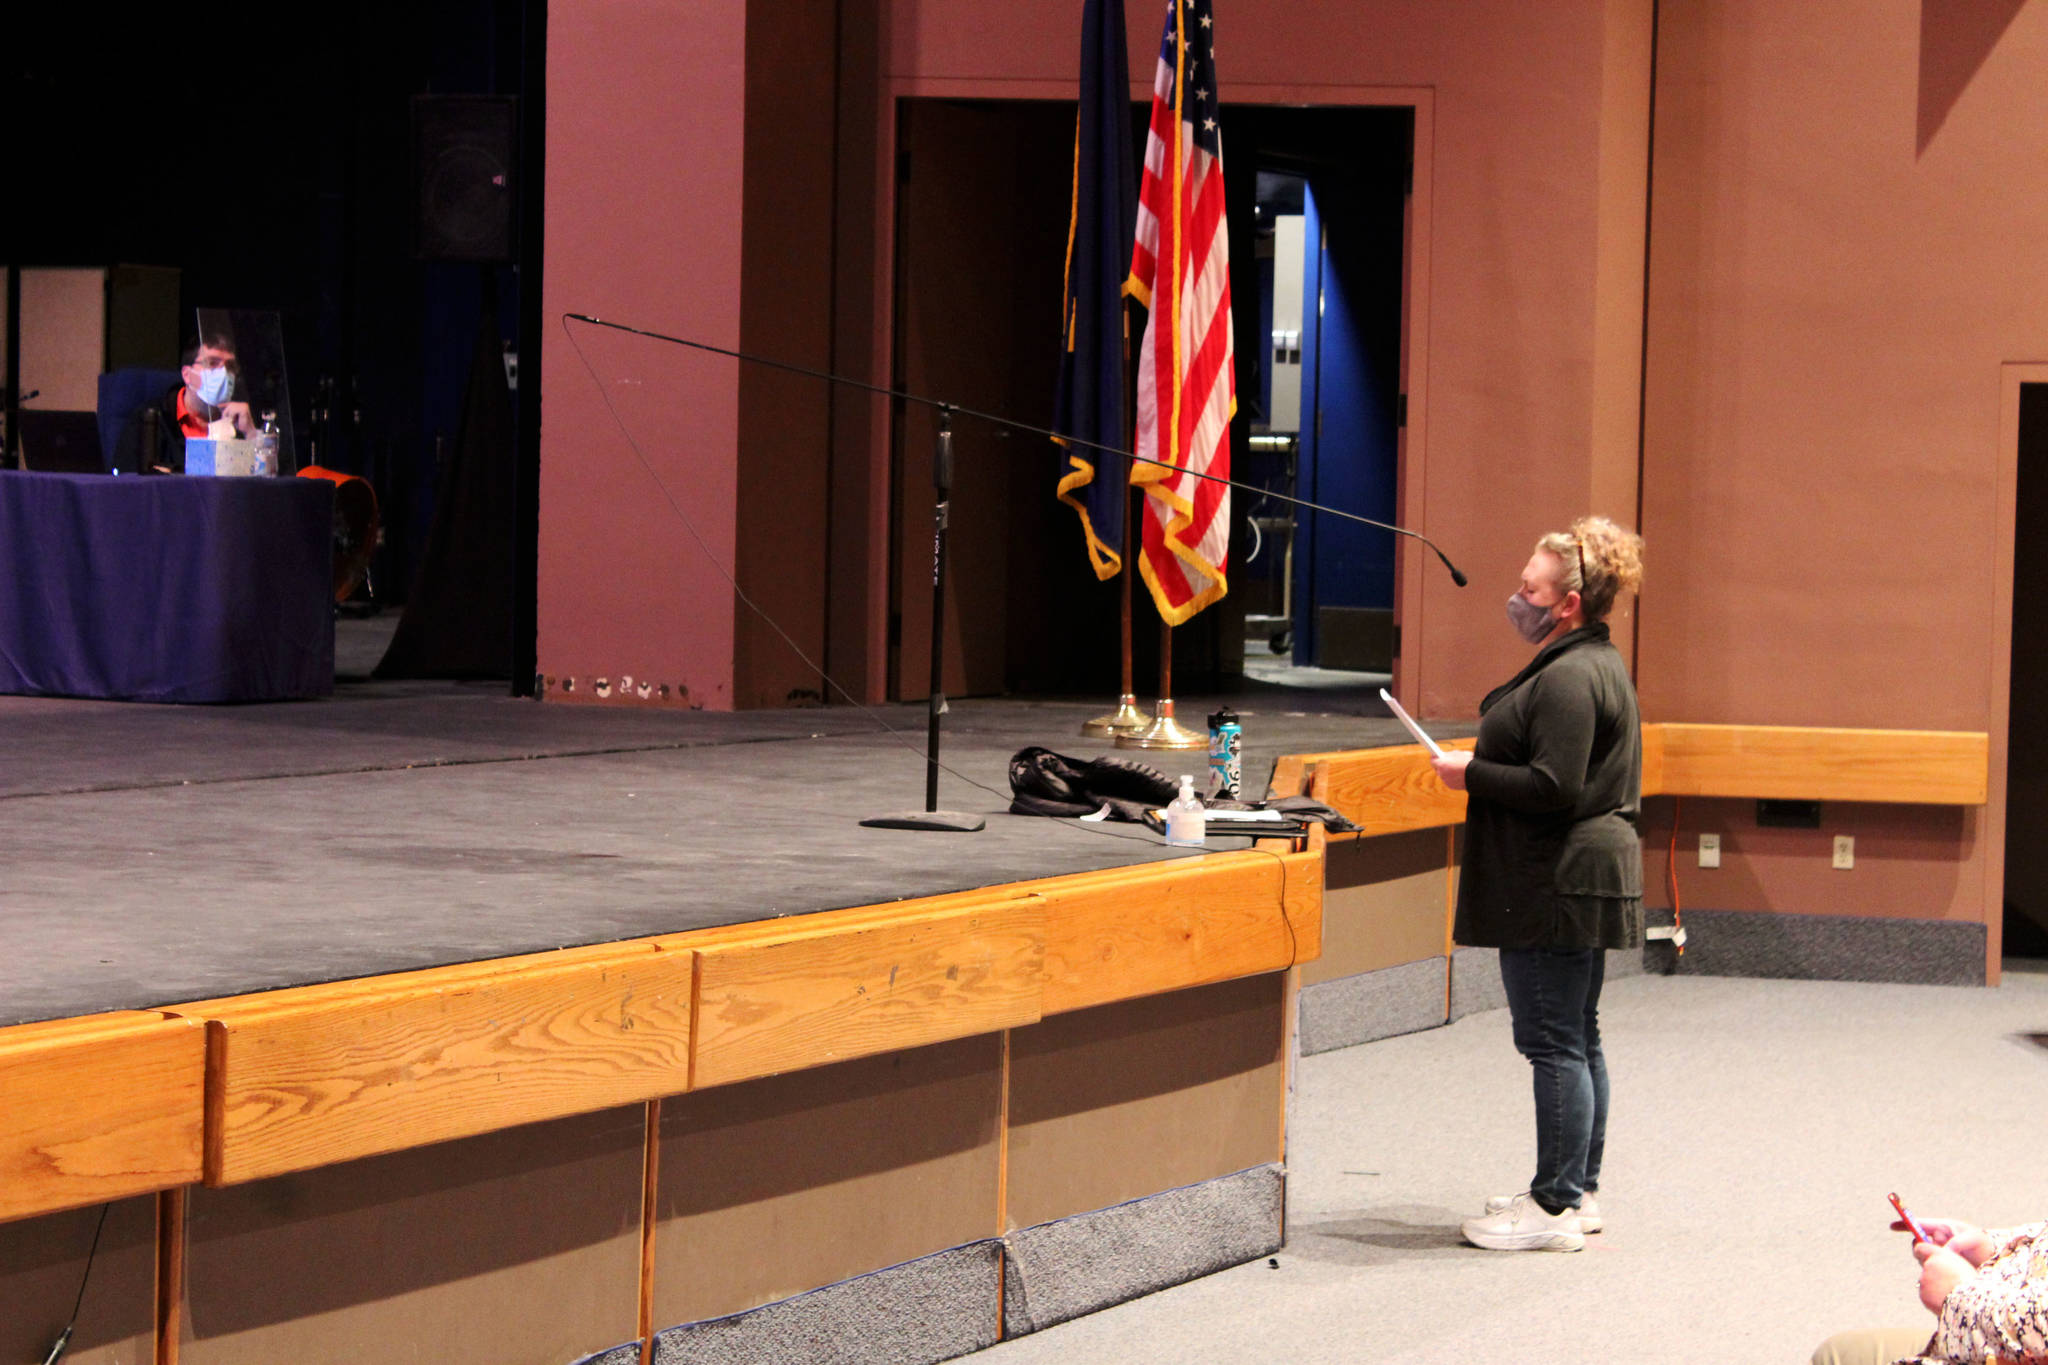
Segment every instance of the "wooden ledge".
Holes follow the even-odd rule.
[[[233,1183],[648,1099],[685,1089],[688,1082],[693,963],[690,953],[660,953],[639,941],[606,950],[583,950],[270,993],[186,1007],[182,1012],[205,1019],[207,1039],[205,1178],[209,1184]]]
[[[1988,799],[1989,739],[1986,733],[1665,723],[1646,727],[1645,795],[1794,799],[1938,805],[1984,805]],[[1649,736],[1655,730],[1658,755],[1656,788],[1650,787]]]
[[[1319,842],[1307,851],[1283,854],[1261,851],[1224,853],[1022,884],[1043,901],[1048,922],[1044,1011],[1047,1015],[1288,968],[1321,955],[1321,850]]]
[[[929,909],[880,921],[808,929],[785,924],[783,933],[698,949],[696,1033],[690,1088],[708,1087],[1030,1024],[1038,1020],[1046,945],[1045,915],[1038,905],[1025,901],[990,903],[972,895],[955,908]]]
[[[201,1162],[204,1032],[196,1023],[151,1012],[125,1012],[0,1029],[0,1221],[99,1203],[187,1184],[198,1178]]]
[[[1988,793],[1989,747],[1986,733],[1657,723],[1643,725],[1643,795],[1798,799],[1934,805],[1984,805]],[[1464,820],[1465,796],[1444,787],[1436,778],[1420,745],[1287,756],[1276,765],[1274,789],[1283,794],[1308,794],[1331,805],[1363,827],[1359,838],[1460,824]],[[1446,741],[1444,748],[1471,748],[1472,740]]]
[[[1463,824],[1467,797],[1444,786],[1431,767],[1428,751],[1418,744],[1379,749],[1314,755],[1307,764],[1308,794],[1340,811],[1362,828],[1357,833],[1342,837],[1357,838]],[[1445,750],[1470,750],[1474,745],[1471,739],[1443,741]]]
[[[1321,945],[1321,831],[1306,850],[1223,853],[617,943],[196,1002],[148,1020],[188,1040],[187,1175],[154,1179],[154,1189],[202,1174],[208,1184],[231,1184],[677,1093],[1030,1024],[1050,1013],[1279,970],[1320,955]],[[115,1092],[125,1113],[138,1088],[123,1084]],[[196,1145],[202,1067],[204,1142]]]

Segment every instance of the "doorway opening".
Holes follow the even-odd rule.
[[[1290,108],[1234,107],[1230,151],[1252,167],[1255,247],[1241,298],[1256,302],[1255,385],[1239,393],[1246,426],[1241,476],[1267,489],[1381,521],[1396,522],[1406,416],[1402,360],[1406,236],[1412,186],[1414,115],[1410,107]],[[1342,518],[1247,494],[1233,547],[1244,627],[1244,666],[1247,676],[1295,686],[1380,686],[1391,680],[1400,642],[1395,536]]]
[[[2007,761],[2002,955],[2006,959],[2048,959],[2048,843],[2031,836],[2048,822],[2048,608],[2034,595],[2015,590],[2013,597]],[[2023,382],[2019,387],[2017,470],[2014,509],[2017,529],[2048,524],[2048,382]],[[2048,538],[2022,532],[2014,537],[2013,582],[2017,585],[2039,583],[2048,571]]]
[[[1394,523],[1403,454],[1403,315],[1415,118],[1412,106],[1225,106],[1223,117],[1238,411],[1231,427],[1233,479]],[[1049,421],[1056,371],[1075,114],[1071,102],[913,98],[898,101],[892,378],[900,388],[1042,425]],[[1115,695],[1121,584],[1094,579],[1076,518],[1052,496],[1058,462],[1051,447],[968,420],[955,423],[944,686],[949,695]],[[1399,654],[1397,562],[1392,535],[1241,490],[1233,494],[1228,596],[1173,632],[1175,690],[1189,696],[1260,681],[1337,690],[1383,685]],[[899,403],[892,421],[888,696],[921,699],[929,655],[932,413]],[[1141,586],[1133,653],[1139,691],[1158,673],[1158,630]],[[1146,109],[1134,107],[1134,163],[1142,156]],[[1131,351],[1137,351],[1146,314],[1133,305]]]

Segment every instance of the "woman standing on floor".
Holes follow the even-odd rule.
[[[1642,758],[1637,700],[1627,666],[1610,640],[1606,618],[1618,596],[1640,586],[1642,540],[1603,517],[1586,517],[1540,539],[1506,608],[1513,625],[1538,652],[1516,676],[1487,695],[1474,751],[1448,753],[1433,765],[1447,786],[1470,793],[1454,937],[1462,945],[1498,948],[1516,1048],[1533,1065],[1538,1169],[1526,1193],[1489,1200],[1485,1215],[1462,1224],[1468,1242],[1493,1250],[1579,1250],[1602,1222],[1596,1199],[1610,1092],[1597,1026],[1606,950],[1642,946],[1641,849],[1635,825],[1640,803]]]

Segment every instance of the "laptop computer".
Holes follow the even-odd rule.
[[[37,409],[19,410],[21,426],[21,449],[24,469],[36,472],[106,473],[96,412]]]

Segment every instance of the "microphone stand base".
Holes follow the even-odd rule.
[[[1137,707],[1134,695],[1126,693],[1120,697],[1117,709],[1114,713],[1098,716],[1087,721],[1081,726],[1081,735],[1093,738],[1113,738],[1126,733],[1135,733],[1146,729],[1151,723],[1148,717]]]
[[[913,811],[886,814],[864,819],[859,822],[862,827],[932,832],[978,832],[985,829],[986,823],[984,816],[969,813],[952,811]]]
[[[1206,750],[1209,744],[1206,733],[1191,730],[1179,724],[1174,717],[1174,702],[1169,698],[1162,698],[1158,704],[1156,718],[1144,730],[1117,735],[1115,742],[1117,748],[1152,750]]]

